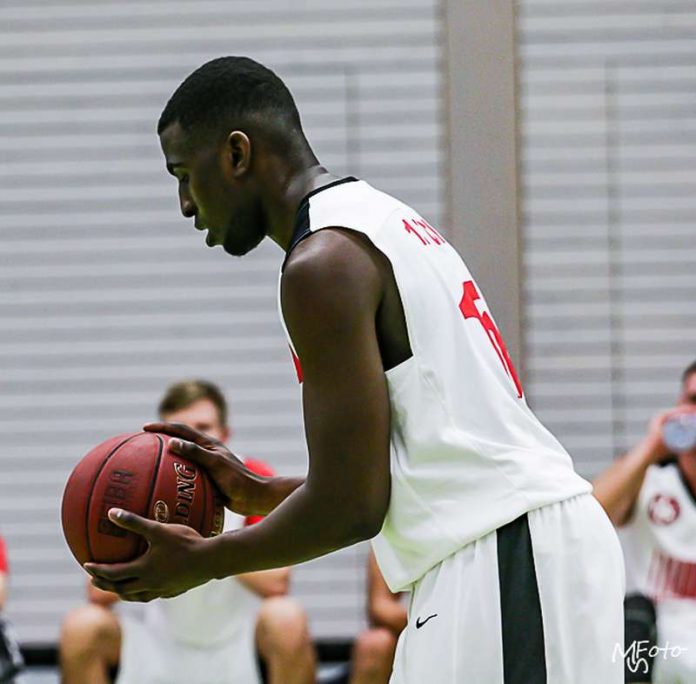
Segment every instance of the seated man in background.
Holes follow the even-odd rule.
[[[7,580],[8,566],[6,550],[4,539],[0,535],[0,612],[1,614],[6,604],[7,594]]]
[[[677,452],[665,442],[665,426],[680,416],[696,416],[696,361],[683,372],[681,393],[676,407],[654,417],[644,438],[633,450],[615,462],[594,481],[594,494],[616,526],[622,528],[620,535],[625,555],[628,593],[636,592],[652,600],[656,606],[658,648],[663,649],[655,657],[655,672],[652,681],[662,684],[684,684],[696,682],[696,447],[687,445]],[[641,658],[648,662],[649,654],[644,650],[650,629],[646,624],[645,634],[635,645],[627,644],[627,669],[633,663],[637,672],[629,681],[646,681],[645,672]]]
[[[352,656],[349,684],[388,684],[392,669],[398,637],[407,624],[407,610],[403,601],[404,594],[391,592],[382,576],[372,550],[370,550],[368,558],[368,585],[367,608],[370,627],[358,636],[355,643]]]
[[[88,584],[89,604],[74,610],[66,616],[61,630],[60,658],[64,684],[104,684],[109,681],[109,671],[118,666],[117,684],[259,684],[261,680],[257,665],[256,649],[267,670],[269,684],[309,684],[315,682],[315,657],[304,610],[292,599],[288,598],[289,568],[280,568],[212,581],[172,599],[159,599],[143,605],[125,604],[114,610],[117,595],[101,591]],[[159,415],[164,420],[184,423],[226,443],[230,435],[225,397],[215,385],[201,380],[179,382],[168,389],[159,406]],[[225,530],[231,530],[259,521],[226,511]],[[246,466],[263,476],[273,472],[264,464],[247,459]]]
[[[8,564],[6,548],[4,540],[0,535],[0,683],[5,684],[13,684],[13,677],[23,668],[23,662],[18,643],[15,636],[3,614],[7,599],[8,579]]]

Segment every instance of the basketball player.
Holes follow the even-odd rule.
[[[219,58],[200,67],[179,86],[162,113],[158,128],[168,171],[176,178],[182,213],[207,234],[206,242],[236,256],[247,254],[267,236],[284,251],[278,299],[300,379],[309,459],[307,479],[257,478],[218,442],[180,425],[149,425],[180,439],[174,448],[209,470],[237,513],[270,515],[256,526],[207,540],[184,527],[161,525],[115,509],[110,514],[116,523],[145,536],[151,544],[147,554],[129,564],[87,565],[96,585],[137,601],[176,594],[209,579],[302,562],[371,537],[378,562],[391,591],[412,590],[408,625],[400,637],[392,679],[395,684],[540,684],[619,684],[623,663],[611,661],[614,644],[622,641],[623,564],[616,532],[585,481],[574,472],[569,455],[528,409],[520,381],[481,293],[465,263],[440,233],[413,209],[353,177],[335,178],[320,165],[304,136],[292,95],[274,73],[249,58]]]
[[[651,598],[656,604],[658,647],[669,649],[656,655],[654,681],[663,684],[678,684],[696,682],[696,449],[673,455],[663,441],[662,428],[669,418],[682,413],[696,413],[696,361],[683,372],[681,392],[676,407],[654,417],[644,438],[634,449],[613,464],[594,481],[595,495],[613,522],[621,528],[621,539],[626,557],[628,589]],[[637,635],[637,643],[649,642],[649,637]]]
[[[123,606],[116,610],[110,609],[117,596],[91,587],[88,605],[76,609],[66,616],[61,632],[61,666],[64,684],[106,684],[109,670],[118,665],[117,684],[261,684],[256,658],[257,651],[267,669],[269,684],[313,684],[315,680],[315,658],[308,631],[306,615],[297,602],[286,596],[289,580],[289,569],[280,568],[214,581],[173,599],[153,601],[145,606]],[[188,380],[171,385],[160,402],[159,413],[163,419],[180,421],[225,443],[230,436],[226,398],[217,386],[203,380]],[[258,518],[246,518],[229,512],[225,522],[226,530],[236,529],[258,522]],[[246,466],[262,476],[273,473],[264,463],[246,459]]]

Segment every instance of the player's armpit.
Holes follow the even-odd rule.
[[[380,530],[388,505],[390,486],[389,461],[389,401],[375,325],[376,316],[383,294],[382,277],[372,248],[355,234],[343,230],[323,229],[300,243],[286,265],[281,285],[281,302],[286,325],[303,370],[303,405],[310,464],[306,487],[331,501],[331,524],[354,524],[363,531],[363,537],[373,536]]]

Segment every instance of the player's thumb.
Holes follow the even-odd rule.
[[[108,512],[108,516],[111,521],[118,526],[147,538],[151,537],[158,524],[154,521],[140,516],[132,512],[117,508],[111,508]]]

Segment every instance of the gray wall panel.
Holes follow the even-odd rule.
[[[240,262],[208,249],[179,213],[174,182],[164,171],[155,128],[158,115],[175,86],[196,66],[220,54],[248,54],[276,69],[296,95],[308,134],[321,160],[336,172],[356,174],[412,204],[437,225],[442,211],[444,143],[441,116],[440,4],[432,0],[359,0],[346,4],[288,0],[174,2],[121,0],[36,2],[2,2],[0,17],[0,178],[5,191],[0,208],[0,457],[0,527],[8,542],[13,577],[9,611],[24,641],[56,640],[61,616],[84,597],[84,577],[65,547],[57,518],[62,487],[72,466],[92,445],[110,434],[135,429],[151,417],[164,385],[183,376],[203,376],[220,382],[230,397],[235,450],[267,460],[282,473],[302,473],[306,466],[298,387],[274,306],[281,251],[268,243]],[[292,590],[310,610],[313,633],[318,636],[352,636],[363,624],[365,545],[296,568]]]
[[[696,4],[690,1],[595,0],[581,3],[556,0],[519,0],[519,16],[522,158],[528,394],[541,417],[569,448],[581,472],[591,477],[641,437],[654,411],[671,405],[677,395],[680,370],[696,357],[696,272],[693,267],[693,248],[696,243],[696,69]]]

